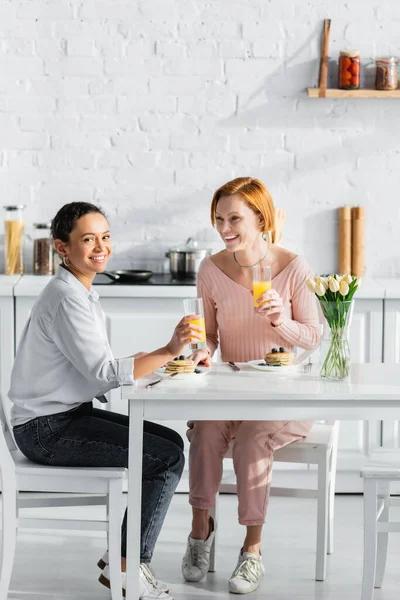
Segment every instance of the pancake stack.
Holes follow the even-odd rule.
[[[279,350],[277,348],[273,348],[271,352],[266,354],[265,359],[266,364],[270,366],[290,366],[293,362],[295,356],[293,352],[286,351],[282,346]]]
[[[165,370],[165,374],[171,375],[176,373],[183,374],[189,374],[194,373],[196,364],[193,360],[189,359],[175,359],[168,362]]]

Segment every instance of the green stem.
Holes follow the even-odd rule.
[[[338,322],[336,327],[331,327],[332,336],[330,346],[321,369],[320,373],[322,377],[342,379],[347,377],[349,374],[350,364],[347,340],[343,339],[344,329],[341,325],[342,316],[338,315]]]

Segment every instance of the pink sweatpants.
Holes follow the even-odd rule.
[[[263,524],[267,509],[274,451],[307,435],[313,425],[313,421],[193,421],[188,423],[187,436],[190,442],[189,466],[190,486],[189,503],[196,508],[209,509],[214,506],[215,498],[222,479],[222,463],[230,442],[233,441],[233,462],[236,476],[239,510],[239,523],[248,526]]]

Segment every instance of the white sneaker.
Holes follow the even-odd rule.
[[[145,564],[140,564],[139,579],[139,600],[174,600],[171,595],[157,588],[155,580],[151,572]],[[99,582],[110,589],[110,579],[109,566],[107,565],[102,572],[99,578]],[[122,593],[125,598],[126,592],[126,573],[121,573],[122,579]]]
[[[260,578],[264,575],[265,571],[262,561],[261,556],[257,556],[249,552],[244,552],[240,551],[239,557],[237,565],[229,581],[229,592],[237,594],[248,594],[258,589],[260,582]]]
[[[150,571],[155,581],[157,588],[166,593],[170,592],[169,591],[169,585],[162,581],[156,579],[155,574],[150,564],[146,564],[142,563],[142,566]],[[104,568],[109,565],[109,555],[108,550],[98,561],[97,566],[102,570],[106,569]]]
[[[198,540],[188,537],[186,552],[182,560],[182,573],[185,580],[192,582],[197,582],[204,578],[208,572],[210,563],[210,553],[215,537],[215,531],[216,527],[215,522],[211,519],[213,529],[206,540]]]

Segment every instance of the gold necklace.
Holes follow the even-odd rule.
[[[266,253],[259,261],[258,261],[252,265],[241,265],[237,260],[234,251],[233,253],[234,263],[235,261],[236,265],[242,268],[251,268],[257,265],[263,261],[267,256],[268,254],[268,249]]]

